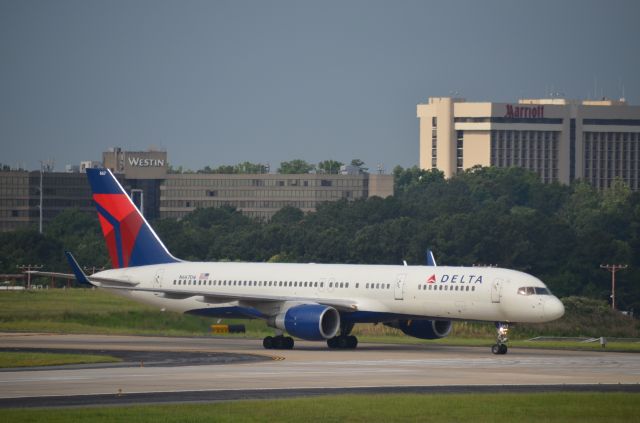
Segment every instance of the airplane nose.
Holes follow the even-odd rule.
[[[558,319],[564,315],[565,311],[563,303],[556,297],[552,299],[547,300],[544,306],[545,316],[549,321]]]

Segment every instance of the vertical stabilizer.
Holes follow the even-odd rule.
[[[113,268],[119,268],[177,262],[176,258],[172,256],[111,172],[107,169],[87,169],[86,171],[92,191],[100,222],[112,263]]]

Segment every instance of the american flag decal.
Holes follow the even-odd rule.
[[[199,275],[199,279],[208,279],[209,275],[209,273],[202,273]]]

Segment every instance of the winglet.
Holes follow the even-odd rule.
[[[429,248],[426,253],[426,258],[427,266],[431,266],[435,267],[437,266],[435,258],[433,253]]]
[[[65,255],[73,272],[75,276],[77,281],[82,284],[91,285],[92,284],[87,277],[70,251],[65,251]]]

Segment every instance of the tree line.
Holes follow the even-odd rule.
[[[630,266],[617,274],[617,303],[620,309],[639,308],[640,300],[640,193],[632,191],[620,181],[601,193],[583,181],[567,185],[541,183],[535,174],[519,168],[473,168],[446,180],[440,171],[395,168],[395,196],[384,199],[375,197],[364,200],[328,202],[320,205],[316,212],[306,214],[292,207],[284,207],[267,222],[253,220],[228,207],[199,209],[180,220],[164,219],[151,222],[173,255],[188,260],[222,260],[227,261],[401,264],[404,259],[411,265],[425,264],[425,250],[432,249],[440,265],[493,265],[521,270],[539,277],[559,296],[577,295],[608,300],[610,293],[610,273],[600,268],[601,264],[623,263]],[[66,249],[73,251],[81,264],[91,266],[108,266],[109,262],[96,217],[69,209],[47,225],[42,236],[32,228],[0,234],[0,268],[2,273],[16,273],[16,264],[44,264],[48,270],[68,271],[63,254]]]
[[[316,164],[310,163],[301,159],[295,159],[290,161],[283,161],[277,169],[277,173],[282,174],[305,174],[313,172],[328,174],[339,174],[344,163],[333,159],[324,160]],[[215,174],[260,174],[269,173],[271,169],[269,165],[260,163],[254,163],[246,161],[235,165],[223,165],[216,167],[205,166],[204,168],[194,171],[188,169],[184,169],[180,166],[176,168],[170,167],[168,173],[192,173]],[[349,164],[361,173],[367,173],[368,169],[363,161],[359,159],[353,159]]]

